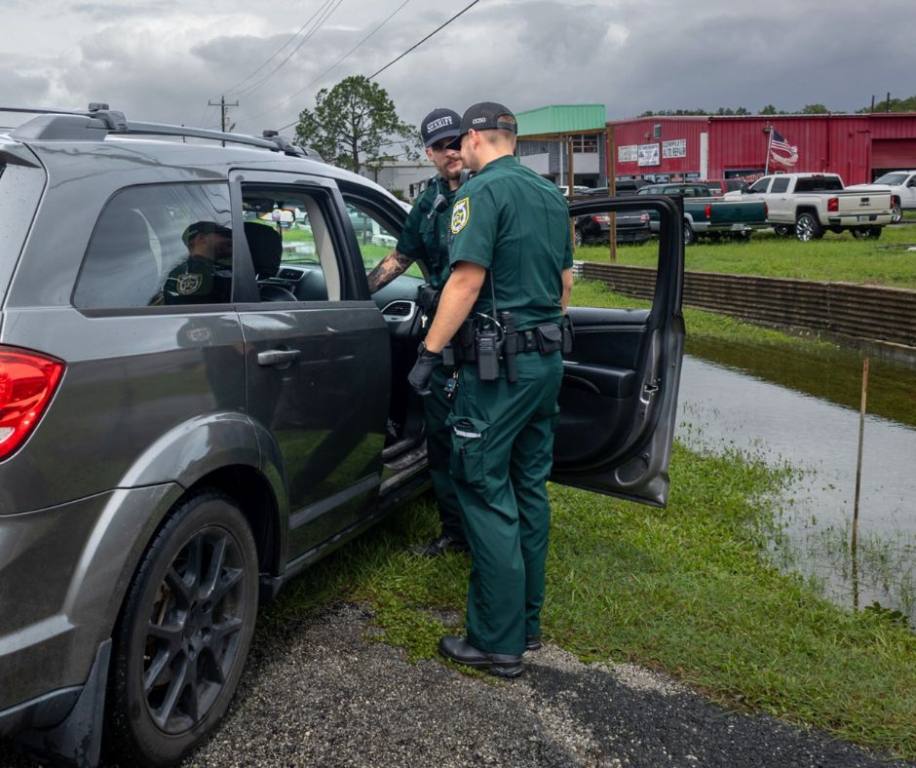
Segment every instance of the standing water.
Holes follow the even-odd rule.
[[[866,415],[858,548],[855,560],[850,556],[850,546],[859,426],[858,403],[862,364],[856,353],[839,351],[815,357],[807,351],[792,352],[718,341],[708,346],[700,341],[688,344],[692,354],[684,359],[679,408],[679,438],[691,448],[716,451],[732,448],[760,458],[770,465],[797,469],[779,501],[780,515],[770,554],[781,568],[800,572],[819,585],[830,598],[849,607],[879,606],[905,615],[916,627],[916,371],[886,363],[874,364],[869,400],[878,413]]]

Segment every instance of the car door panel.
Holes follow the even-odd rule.
[[[332,295],[328,301],[249,301],[238,304],[245,349],[248,412],[253,420],[264,427],[275,443],[269,452],[280,457],[289,501],[289,559],[293,559],[356,522],[365,514],[381,480],[382,461],[389,396],[390,356],[386,325],[375,303],[353,292],[348,261],[353,258],[336,211],[338,200],[333,182],[327,179],[248,171],[236,173],[232,182],[255,196],[279,191],[291,197],[305,195],[318,206],[309,215],[309,235],[314,239],[315,251],[323,250],[322,265],[337,264],[326,274]],[[240,215],[234,226],[244,229]]]
[[[681,298],[683,278],[683,247],[680,206],[670,198],[643,196],[636,203],[620,198],[571,206],[571,214],[580,215],[601,210],[618,212],[632,207],[649,208],[657,213],[660,224],[658,276],[651,310],[636,310],[571,307],[569,313],[575,333],[573,352],[564,359],[564,377],[559,400],[560,413],[555,432],[553,481],[659,506],[666,504],[669,480],[667,472],[675,425],[677,398],[684,338]]]

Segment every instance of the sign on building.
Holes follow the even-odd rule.
[[[660,165],[660,146],[657,142],[650,144],[638,145],[638,166],[656,166]]]
[[[624,145],[618,147],[618,162],[636,162],[638,158],[638,149],[637,145]]]
[[[670,158],[682,158],[687,156],[686,139],[676,139],[676,140],[663,141],[662,152],[662,156],[667,159]]]

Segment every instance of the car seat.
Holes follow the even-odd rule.
[[[262,301],[297,301],[296,296],[289,290],[283,286],[269,281],[276,276],[281,262],[282,250],[282,240],[280,234],[272,227],[253,221],[245,221],[244,229],[258,283],[259,294]]]

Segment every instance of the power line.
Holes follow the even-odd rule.
[[[254,82],[241,89],[236,95],[242,96],[262,86],[282,68],[312,37],[341,5],[344,0],[328,0],[317,12],[323,14],[290,52],[285,56],[283,60],[267,73]]]
[[[422,39],[402,53],[397,57],[368,77],[369,80],[373,79],[417,48],[470,9],[481,0],[473,0],[469,4]]]
[[[411,1],[409,0],[403,0],[403,2],[392,12],[381,21],[378,25],[332,65],[310,81],[303,87],[286,97],[285,101],[288,102],[295,98],[304,92],[317,82],[321,81],[325,76],[336,68],[348,58],[360,47],[381,29]],[[274,111],[271,108],[254,116],[252,120]]]
[[[300,28],[285,41],[260,65],[248,75],[225,90],[227,93],[232,92],[243,84],[254,77],[257,73],[263,69],[303,32],[303,31],[321,12],[331,0],[323,0],[317,11],[304,22]]]
[[[265,75],[255,82],[238,91],[236,95],[243,95],[252,91],[264,84],[298,52],[302,47],[323,25],[333,13],[337,10],[344,0],[328,0],[326,12],[324,14],[289,53],[284,59]]]
[[[417,48],[477,4],[481,0],[473,0],[468,5],[444,22],[430,33],[380,69],[368,77],[369,80],[373,79]],[[276,129],[281,131],[298,124],[298,119]]]

